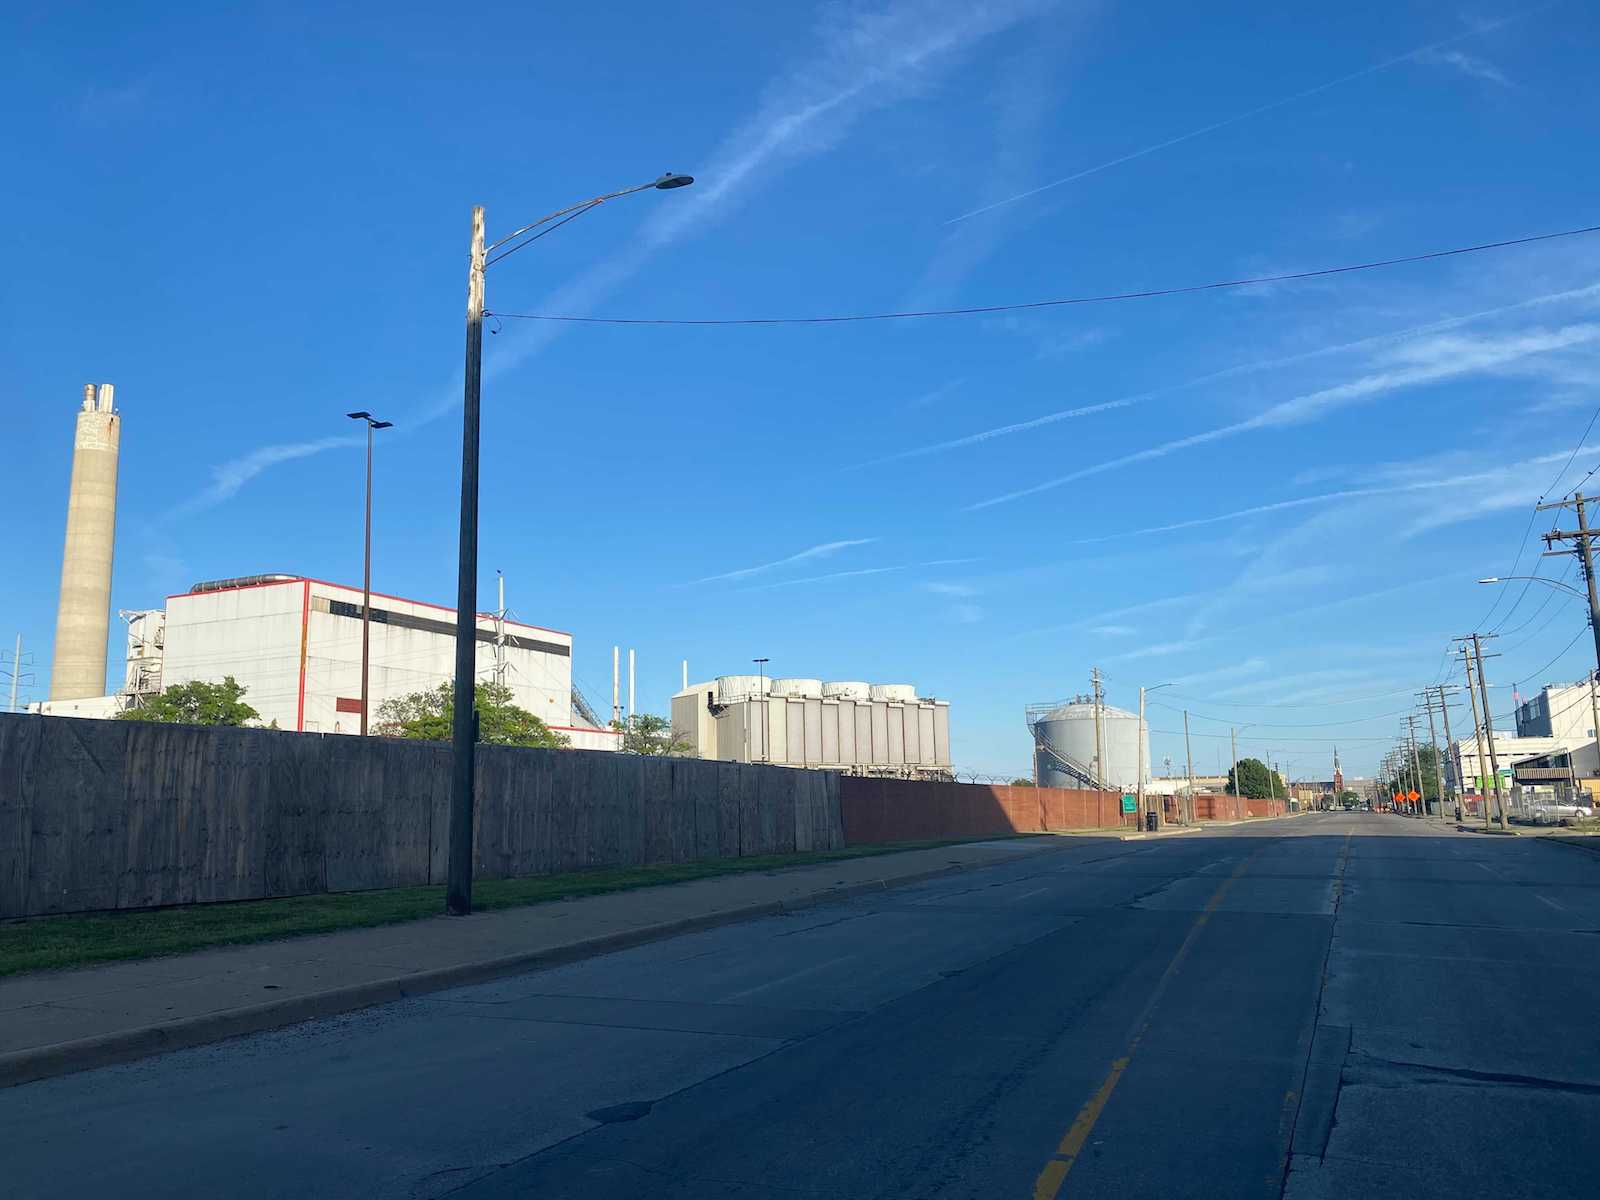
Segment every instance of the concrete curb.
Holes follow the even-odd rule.
[[[957,864],[904,876],[827,889],[786,901],[771,901],[638,928],[530,952],[354,984],[318,993],[175,1020],[164,1024],[0,1054],[0,1089],[206,1044],[498,978],[537,968],[564,964],[687,933],[705,930],[754,918],[804,910],[833,902],[955,874],[969,869],[1003,865],[1051,852],[1043,848],[997,858],[977,865]]]

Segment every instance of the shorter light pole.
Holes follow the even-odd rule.
[[[359,733],[364,737],[368,734],[369,706],[369,651],[371,579],[372,493],[373,435],[375,430],[393,427],[391,422],[377,420],[369,412],[359,411],[346,414],[351,419],[363,420],[367,426],[363,591]]]
[[[1141,685],[1139,699],[1139,743],[1136,747],[1136,760],[1138,807],[1141,814],[1145,814],[1145,780],[1147,756],[1147,731],[1145,713],[1146,694],[1173,685],[1169,682],[1147,688]],[[1153,814],[1155,830],[1159,831],[1162,825],[1162,805],[1156,804],[1149,811]]]
[[[767,743],[770,727],[768,704],[765,681],[765,666],[770,662],[770,658],[762,657],[751,660],[758,666],[758,685],[757,700],[759,701],[762,718],[762,726],[760,743],[761,759],[765,761],[771,759]]]

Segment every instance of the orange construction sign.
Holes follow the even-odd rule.
[[[1419,793],[1414,790],[1407,793],[1407,797],[1410,801],[1415,802],[1421,798]]]
[[[1400,803],[1403,799],[1402,794],[1398,792],[1394,793],[1392,798],[1395,803]]]

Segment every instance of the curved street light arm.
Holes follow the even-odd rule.
[[[1585,593],[1563,581],[1541,576],[1506,576],[1504,577],[1490,577],[1477,580],[1481,584],[1496,584],[1514,581],[1540,582],[1566,592],[1587,602],[1588,597]]]
[[[571,213],[626,195],[655,188],[683,186],[678,180],[693,181],[688,177],[667,173],[657,179],[594,197],[568,206],[546,215],[516,230],[486,247],[484,252],[486,257],[498,248],[542,225]]]

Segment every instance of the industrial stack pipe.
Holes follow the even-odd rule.
[[[111,384],[85,385],[82,406],[77,418],[51,677],[51,700],[68,700],[102,696],[105,692],[121,417],[113,409],[114,388]]]

